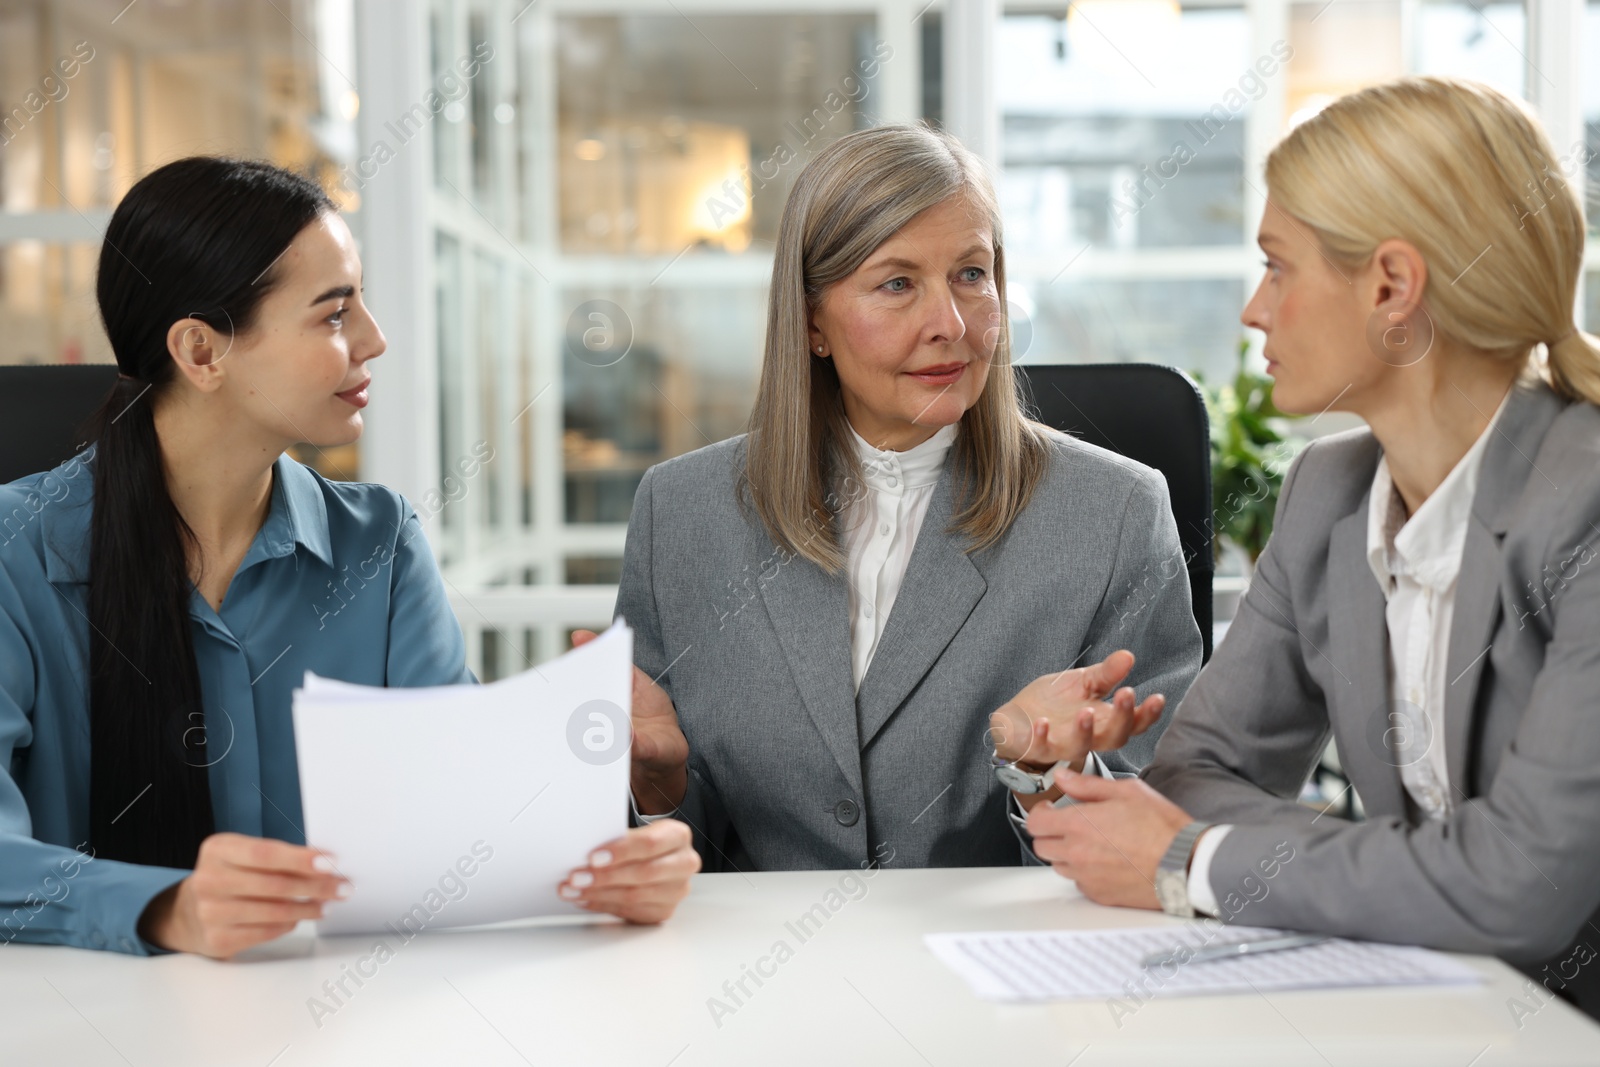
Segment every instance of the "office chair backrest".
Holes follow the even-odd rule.
[[[0,484],[54,467],[72,457],[87,444],[87,422],[116,381],[117,367],[113,364],[0,366]]]
[[[1194,380],[1179,370],[1153,363],[1031,365],[1016,368],[1033,417],[1049,426],[1128,457],[1160,471],[1166,478],[1191,586],[1194,615],[1202,637],[1204,659],[1209,661],[1213,643],[1212,618],[1213,537],[1209,424],[1203,398]]]

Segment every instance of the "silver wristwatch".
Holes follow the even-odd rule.
[[[1198,839],[1212,824],[1195,820],[1179,831],[1161,860],[1155,876],[1156,893],[1163,911],[1176,917],[1191,918],[1197,916],[1188,895],[1188,869],[1191,856]]]
[[[1070,767],[1070,762],[1065,760],[1059,761],[1043,772],[1035,773],[1026,770],[1016,763],[1007,761],[996,755],[991,755],[991,761],[996,777],[1007,789],[1020,794],[1028,795],[1046,792],[1053,788],[1055,771],[1062,767]]]

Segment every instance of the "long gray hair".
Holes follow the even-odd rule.
[[[860,485],[860,464],[852,443],[833,360],[814,355],[808,345],[808,320],[829,287],[850,275],[879,247],[923,211],[959,196],[987,218],[994,244],[994,276],[1002,322],[989,376],[977,401],[963,414],[954,449],[958,504],[951,529],[968,537],[967,553],[995,544],[1025,507],[1048,465],[1045,431],[1026,418],[1011,365],[1001,220],[996,194],[983,163],[952,136],[925,126],[887,125],[851,133],[823,149],[802,170],[788,198],[780,221],[769,299],[764,358],[739,484],[740,495],[752,504],[776,547],[807,558],[829,573],[842,571],[847,557],[832,521],[849,502],[848,486]]]

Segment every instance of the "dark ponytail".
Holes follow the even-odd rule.
[[[109,222],[99,260],[96,298],[122,376],[94,417],[94,482],[89,585],[90,742],[90,839],[97,856],[138,863],[192,868],[200,842],[213,831],[204,709],[190,626],[190,552],[198,544],[170,497],[151,403],[169,387],[177,374],[165,340],[173,322],[194,317],[228,337],[250,330],[261,300],[275,283],[274,264],[301,230],[333,206],[317,184],[265,163],[196,156],[165,165],[134,184]]]

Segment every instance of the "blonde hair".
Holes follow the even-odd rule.
[[[764,358],[739,484],[741,499],[749,498],[776,547],[809,559],[830,574],[842,570],[847,557],[832,522],[845,509],[861,475],[832,360],[812,354],[808,342],[808,318],[830,286],[849,276],[881,245],[923,211],[961,195],[987,218],[994,244],[994,274],[1002,325],[986,384],[974,405],[963,414],[953,451],[958,509],[951,530],[968,536],[967,553],[995,544],[1025,507],[1048,466],[1045,432],[1025,417],[1009,351],[1001,220],[997,199],[983,164],[953,137],[925,126],[887,125],[851,133],[823,149],[800,173],[785,205],[779,227],[769,299]]]
[[[1574,310],[1585,236],[1583,209],[1540,125],[1520,104],[1488,85],[1459,79],[1425,76],[1402,78],[1344,96],[1290,132],[1270,153],[1265,166],[1269,195],[1282,210],[1314,229],[1329,258],[1352,269],[1366,263],[1383,239],[1402,238],[1417,247],[1430,271],[1422,302],[1437,331],[1455,341],[1540,372],[1563,396],[1600,404],[1600,340],[1574,328]],[[1538,343],[1547,349],[1543,362],[1531,358]]]

